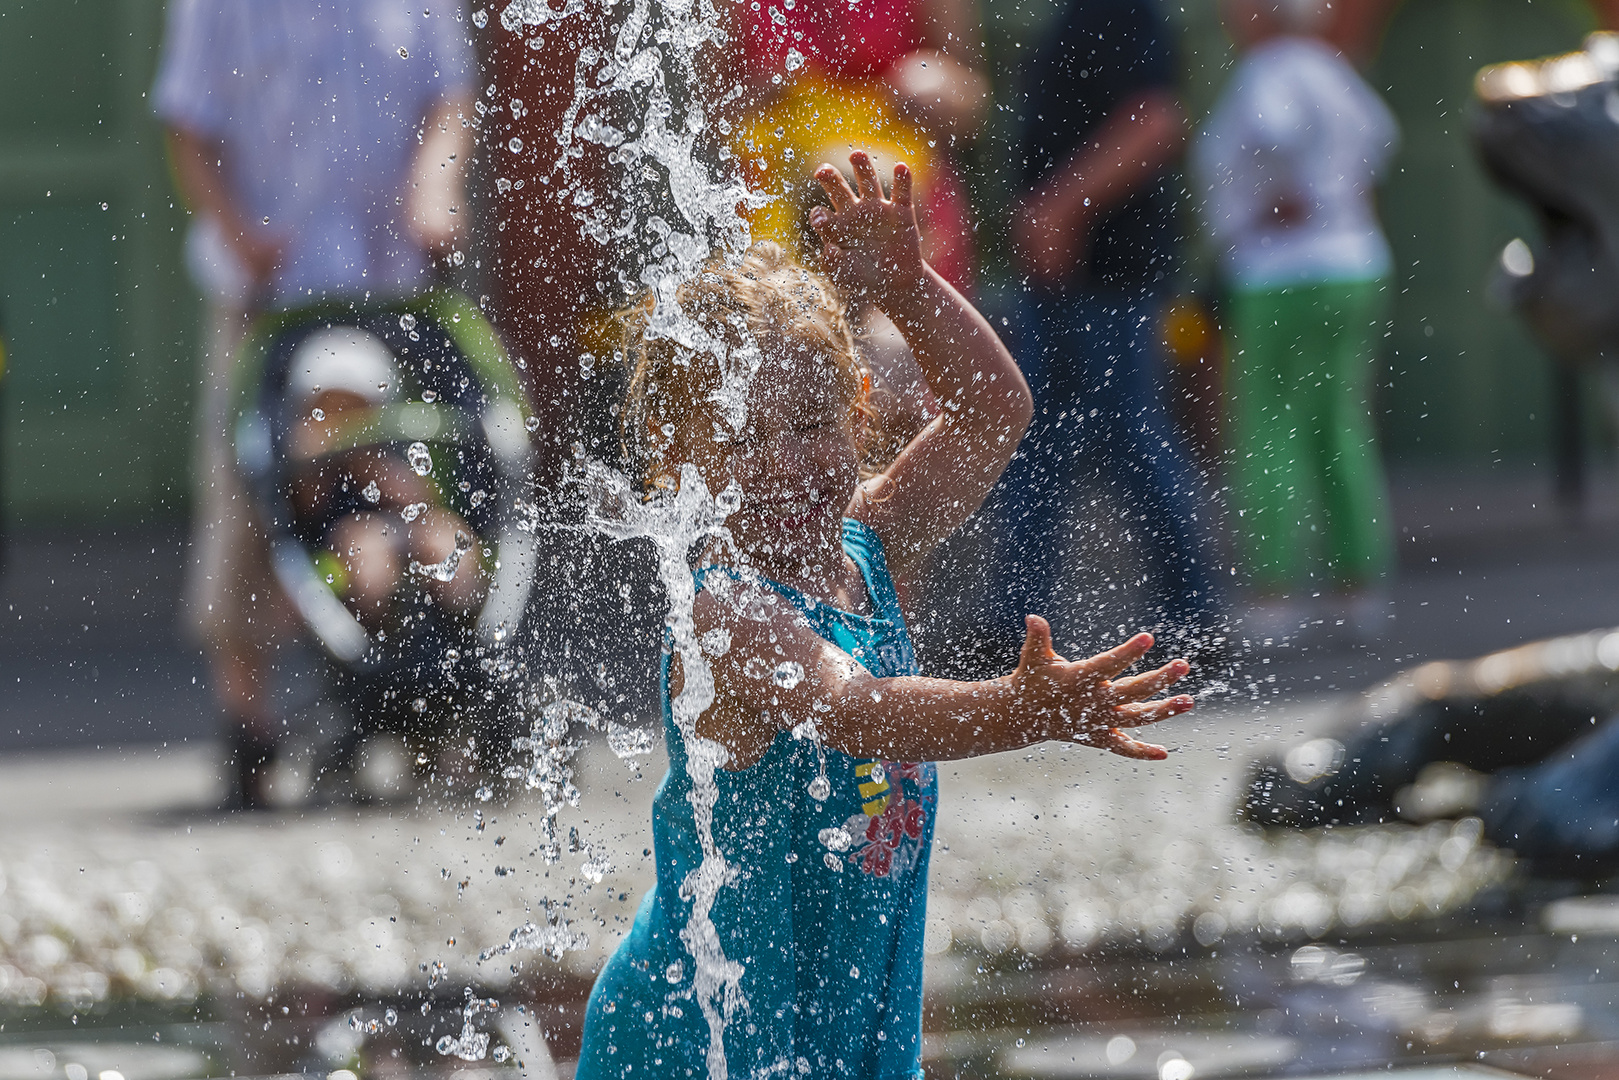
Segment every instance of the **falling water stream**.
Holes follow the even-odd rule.
[[[697,363],[714,363],[721,377],[713,401],[736,430],[745,423],[747,386],[760,360],[751,342],[734,348],[706,331],[682,309],[676,294],[719,250],[738,258],[748,249],[750,232],[742,211],[762,205],[765,198],[748,190],[727,153],[704,161],[703,140],[712,134],[697,71],[701,52],[727,44],[720,13],[711,0],[567,0],[560,8],[541,0],[512,0],[498,19],[508,33],[555,32],[566,22],[586,23],[588,40],[611,41],[611,48],[586,47],[577,55],[573,99],[556,133],[556,157],[546,178],[589,236],[612,249],[645,252],[632,281],[653,297],[645,334],[677,343]],[[718,796],[715,774],[728,755],[722,746],[697,735],[696,724],[715,696],[708,655],[723,651],[698,638],[693,623],[695,585],[687,559],[694,545],[724,535],[724,521],[743,496],[734,486],[712,494],[694,466],[683,468],[678,489],[646,499],[637,484],[605,463],[580,457],[569,475],[571,487],[584,498],[586,528],[617,541],[651,541],[667,605],[668,648],[680,659],[684,685],[670,704],[675,729],[683,741],[702,860],[680,890],[693,906],[681,938],[693,962],[691,993],[711,1032],[706,1064],[713,1080],[726,1077],[725,1021],[741,1004],[742,965],[726,954],[710,915],[718,895],[737,873],[712,839],[712,812]],[[561,808],[580,799],[568,761],[579,748],[569,735],[574,727],[605,728],[609,746],[622,757],[646,751],[646,734],[603,719],[584,705],[564,700],[545,703],[519,747],[531,762],[512,771],[544,799],[542,856],[552,862],[561,856],[556,817]],[[555,958],[587,942],[555,904],[548,904],[546,926],[526,923],[481,958],[534,948]],[[604,147],[623,188],[610,199],[571,169],[584,141]],[[480,1057],[488,1043],[468,1012],[461,1033],[441,1040],[440,1052]],[[585,851],[584,878],[597,883],[612,869],[586,842],[570,836],[568,848]]]

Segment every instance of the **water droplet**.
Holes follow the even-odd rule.
[[[785,65],[788,71],[796,71],[803,67],[805,60],[804,56],[795,48],[789,48],[785,58]]]
[[[529,416],[524,423],[525,429],[531,433],[538,430],[540,423],[539,419],[534,416]]]
[[[774,684],[785,690],[792,690],[803,680],[805,672],[801,664],[794,661],[785,661],[777,665],[772,676]]]
[[[677,984],[682,981],[684,973],[683,964],[679,959],[670,963],[667,967],[665,972],[665,976],[668,982],[672,984]]]
[[[325,418],[325,413],[323,409],[316,407],[311,410],[311,415],[314,420],[319,421],[323,421]]]
[[[418,697],[413,701],[412,708],[417,713],[424,713],[427,706],[426,698]],[[425,760],[418,762],[425,765]]]
[[[401,514],[402,519],[408,523],[414,521],[429,508],[427,502],[418,502],[407,506],[402,509]]]
[[[886,780],[886,772],[880,762],[873,762],[870,772],[870,782],[877,784],[883,784]]]
[[[477,28],[482,29],[486,27],[488,22],[488,14],[486,9],[480,8],[473,13],[471,17],[474,24]]]
[[[851,965],[850,973],[850,977],[857,979],[860,977],[860,968],[856,965]]]
[[[502,1064],[512,1057],[512,1053],[508,1047],[503,1044],[495,1047],[492,1052],[492,1056],[495,1061]]]
[[[623,725],[609,719],[607,726],[607,741],[610,749],[619,759],[627,759],[632,757],[651,753],[653,749],[653,736],[651,730]]]
[[[384,1016],[384,1020],[387,1025],[391,1027],[396,1025],[398,1020],[398,1014],[394,1008],[388,1007],[385,1011]]]
[[[433,463],[429,449],[425,443],[418,441],[412,443],[407,450],[407,460],[418,476],[426,476],[433,470]]]
[[[830,869],[834,871],[840,871],[844,868],[844,863],[841,857],[830,852],[823,855],[823,863]]]
[[[523,142],[521,138],[513,137],[508,141],[508,149],[514,153],[519,153],[523,148]]]
[[[746,659],[743,666],[743,674],[753,679],[763,679],[771,672],[768,663],[758,656],[751,656]]]
[[[409,55],[407,48],[403,46],[400,46],[397,51],[399,56],[402,58],[408,59]]]
[[[700,641],[701,646],[705,654],[714,657],[724,656],[731,648],[731,633],[723,627],[716,627],[704,633]]]
[[[831,785],[829,779],[824,775],[819,775],[807,785],[807,792],[811,797],[820,802],[826,801],[831,793]]]
[[[818,834],[819,841],[832,852],[845,852],[853,845],[853,836],[842,826],[821,829]]]
[[[480,506],[487,498],[487,493],[481,489],[471,493],[469,500],[471,507],[476,508]]]
[[[475,792],[475,796],[479,802],[489,802],[493,797],[494,793],[492,787],[485,785],[480,785]]]
[[[422,401],[426,403],[432,403],[437,400],[438,396],[437,392],[430,389],[422,391]]]
[[[361,493],[365,500],[373,504],[380,502],[381,491],[374,478],[363,488]]]

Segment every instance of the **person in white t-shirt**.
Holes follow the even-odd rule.
[[[229,427],[233,359],[253,316],[328,298],[401,297],[431,285],[434,255],[450,253],[463,218],[462,172],[472,144],[464,119],[476,74],[462,8],[456,0],[409,6],[390,0],[171,0],[162,60],[153,92],[155,110],[166,126],[175,181],[195,217],[187,242],[187,262],[205,296],[204,363],[194,497],[194,555],[186,597],[207,654],[230,748],[230,805],[263,806],[276,726],[266,687],[269,639],[284,610],[272,586],[262,542],[234,468]]]
[[[1382,582],[1392,563],[1392,534],[1385,483],[1370,410],[1373,362],[1387,308],[1392,255],[1375,213],[1374,186],[1398,144],[1398,125],[1382,100],[1333,46],[1312,34],[1326,13],[1317,0],[1227,0],[1223,19],[1243,55],[1193,147],[1191,167],[1205,200],[1207,224],[1229,292],[1228,450],[1241,547],[1259,600],[1247,629],[1263,637],[1288,635],[1313,615],[1303,599],[1317,592],[1330,594],[1338,614],[1364,635],[1378,636],[1389,615]]]

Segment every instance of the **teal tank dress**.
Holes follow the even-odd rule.
[[[710,914],[727,958],[742,963],[741,996],[722,1035],[729,1078],[799,1077],[916,1080],[920,1077],[922,976],[927,874],[938,798],[935,765],[855,759],[829,747],[823,750],[830,794],[821,802],[808,789],[821,773],[820,753],[812,742],[782,731],[759,762],[742,771],[719,771],[712,837],[737,875],[721,892]],[[693,961],[679,937],[692,907],[679,885],[701,861],[683,747],[669,713],[668,658],[663,665],[664,724],[671,766],[655,797],[653,823],[657,884],[641,904],[631,930],[599,976],[588,1003],[577,1080],[706,1077],[710,1032],[692,992]],[[917,664],[878,537],[867,526],[845,519],[843,547],[862,573],[874,613],[868,617],[839,610],[780,583],[766,582],[792,604],[818,633],[881,677],[917,674]]]

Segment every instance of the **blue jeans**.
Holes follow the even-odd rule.
[[[1003,525],[1000,579],[994,604],[996,621],[1019,633],[1025,612],[1047,616],[1060,643],[1082,629],[1083,620],[1053,608],[1053,589],[1062,571],[1056,557],[1065,546],[1059,533],[1080,482],[1110,489],[1126,519],[1117,526],[1144,555],[1155,597],[1154,610],[1135,612],[1134,628],[1154,626],[1171,637],[1194,634],[1216,624],[1220,601],[1209,561],[1213,554],[1204,517],[1202,477],[1190,462],[1161,400],[1162,350],[1159,335],[1160,302],[1154,297],[1101,292],[1061,293],[1031,292],[1017,358],[1034,394],[1035,420],[1002,480],[997,500]]]

